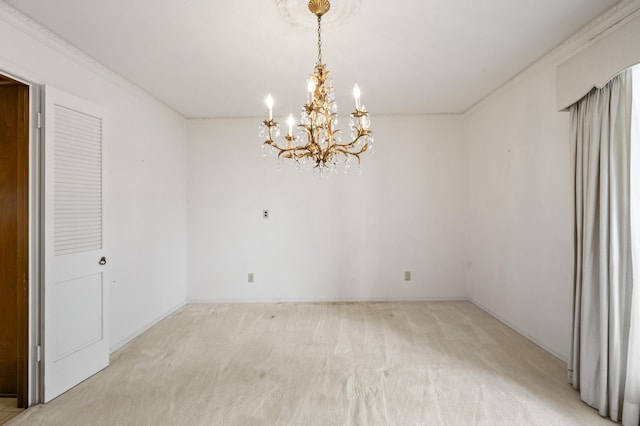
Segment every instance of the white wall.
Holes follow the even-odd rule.
[[[464,145],[460,117],[444,117],[374,118],[375,155],[363,157],[362,174],[333,175],[327,180],[320,180],[308,171],[299,173],[289,166],[277,173],[275,157],[261,158],[261,141],[257,136],[259,120],[189,120],[188,187],[188,223],[189,301],[369,300],[461,298],[465,297],[462,246],[465,203]],[[412,282],[403,282],[404,270],[412,270]],[[265,221],[261,216],[263,209],[269,209],[271,218]],[[248,272],[255,273],[255,283],[247,284]]]
[[[102,106],[108,113],[107,142],[107,227],[108,279],[110,287],[110,344],[116,345],[186,299],[186,120],[143,93],[79,57],[9,12],[0,4],[0,70],[39,84],[51,85]]]
[[[556,67],[579,54],[584,55],[603,38],[637,23],[639,1],[631,0],[618,4],[602,15],[465,114],[466,139],[468,146],[468,179],[469,203],[467,255],[469,260],[466,270],[467,294],[471,300],[562,359],[568,359],[572,311],[573,221],[570,164],[570,117],[568,112],[558,112],[557,94],[567,92],[556,87]],[[635,46],[633,35],[621,35],[623,43]],[[584,78],[574,69],[575,78],[584,82]],[[585,75],[590,75],[592,70],[584,69]]]
[[[567,359],[571,315],[573,247],[569,133],[569,114],[556,111],[555,65],[551,64],[536,72],[517,80],[477,106],[466,115],[468,147],[469,195],[468,246],[470,263],[467,268],[467,293],[472,300],[563,359]]]

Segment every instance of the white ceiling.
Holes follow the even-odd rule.
[[[275,111],[279,115],[297,112],[305,99],[306,75],[313,71],[316,55],[316,31],[292,24],[281,13],[274,0],[55,0],[4,0],[8,3],[187,117],[221,117],[260,116],[264,114],[263,98],[271,91],[276,103]],[[527,67],[619,0],[363,0],[356,14],[339,27],[327,28],[323,36],[323,58],[333,76],[338,106],[351,109],[351,88],[354,82],[359,82],[364,103],[372,114],[418,114],[463,112]]]

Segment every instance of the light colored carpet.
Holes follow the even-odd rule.
[[[363,303],[188,305],[112,355],[111,366],[48,404],[33,407],[9,422],[13,425],[368,425],[613,425],[579,400],[579,396],[566,382],[566,369],[563,363],[468,302],[405,302],[401,303]]]

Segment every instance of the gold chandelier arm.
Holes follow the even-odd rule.
[[[347,157],[350,155],[356,157],[358,160],[358,164],[360,164],[360,155],[367,151],[368,150],[368,146],[364,145],[358,152],[352,152],[347,150],[341,149],[336,149],[335,151],[340,153]]]
[[[310,152],[312,151],[312,145],[318,145],[314,143],[309,143],[305,146],[296,146],[289,148],[285,148],[278,145],[274,140],[268,140],[263,143],[266,145],[268,145],[278,151],[278,159],[284,154],[289,153],[294,153],[296,156],[296,158],[301,158],[304,156],[311,156]],[[301,151],[303,154],[297,154],[296,151]]]
[[[316,141],[315,134],[314,130],[312,125],[305,125],[301,124],[297,127],[299,127],[303,128],[307,136],[309,142],[308,143],[305,147],[305,149],[310,146],[314,144],[319,146]]]
[[[351,142],[343,144],[335,143],[334,144],[335,147],[343,149],[348,149],[354,147],[358,141],[362,138],[371,134],[371,131],[370,131],[366,129],[359,129],[358,134]],[[362,149],[359,153],[366,151],[366,149],[363,149],[369,144],[365,144]]]
[[[354,153],[346,151],[338,151],[343,154],[348,158],[349,154],[350,155],[356,158],[359,166],[361,163],[361,159],[360,155],[362,152],[362,151],[358,153]]]

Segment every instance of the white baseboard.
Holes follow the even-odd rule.
[[[185,300],[176,305],[163,313],[145,325],[136,330],[123,339],[118,342],[110,347],[110,354],[112,354],[143,333],[161,321],[186,305],[187,301]]]
[[[468,301],[478,308],[510,328],[514,331],[527,339],[547,352],[565,363],[569,362],[566,358],[547,346],[512,324],[499,315],[484,306],[475,300],[471,298],[466,298],[467,302]]]
[[[453,297],[438,297],[416,298],[400,298],[386,297],[360,298],[356,297],[336,298],[245,298],[213,299],[187,299],[187,304],[240,304],[245,303],[249,304],[266,303],[332,303],[365,302],[417,302],[440,301],[468,301],[468,298],[455,296]]]

